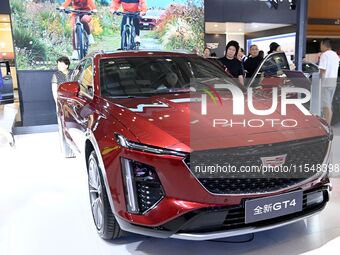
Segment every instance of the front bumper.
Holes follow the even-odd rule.
[[[140,204],[141,199],[152,197],[151,193],[134,191],[126,189],[127,183],[133,184],[132,179],[126,173],[119,176],[123,171],[114,171],[119,175],[111,179],[112,183],[111,187],[115,187],[115,190],[125,190],[125,197],[123,192],[115,193],[113,197],[115,206],[114,211],[118,222],[121,228],[126,231],[154,237],[166,238],[170,237],[174,238],[194,240],[205,240],[252,233],[277,227],[292,223],[310,216],[322,210],[328,201],[331,188],[326,172],[321,173],[294,185],[272,192],[258,191],[254,193],[240,194],[218,194],[212,193],[205,189],[184,163],[183,158],[171,155],[155,155],[151,153],[138,150],[124,149],[120,156],[129,161],[148,165],[152,171],[157,173],[159,183],[164,191],[162,198],[146,211],[131,211],[127,205],[133,193],[135,199],[139,199],[135,204]],[[300,212],[250,224],[245,224],[245,201],[247,200],[293,192],[298,190],[303,190],[305,200],[308,193],[322,190],[323,196],[322,202],[312,207],[304,205],[303,210]],[[324,163],[329,163],[330,142],[324,150]],[[129,171],[137,177],[141,172],[138,167],[132,167]],[[112,169],[119,169],[121,166],[120,161],[116,166],[112,165]],[[237,214],[235,218],[228,218],[233,214]],[[150,186],[147,182],[145,186]]]
[[[161,238],[172,238],[197,241],[215,239],[235,236],[267,230],[279,227],[305,219],[319,213],[326,205],[329,200],[331,189],[330,183],[324,183],[322,186],[309,190],[304,191],[304,201],[303,210],[297,213],[292,214],[249,224],[244,224],[244,205],[229,207],[210,207],[191,211],[180,216],[160,226],[154,227],[148,227],[135,224],[126,221],[118,216],[117,220],[120,226],[125,231],[150,236]],[[307,195],[321,191],[323,194],[323,201],[317,204],[307,206]],[[233,219],[229,219],[232,214]]]

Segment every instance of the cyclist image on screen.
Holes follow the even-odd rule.
[[[111,13],[115,14],[120,8],[122,5],[123,12],[123,16],[121,28],[121,33],[123,33],[123,29],[125,25],[129,19],[128,15],[124,14],[125,13],[129,13],[133,14],[135,13],[139,13],[139,15],[136,15],[132,16],[132,22],[135,28],[136,37],[134,39],[135,42],[139,44],[141,43],[140,36],[140,16],[145,16],[147,9],[146,0],[112,0],[111,8],[110,9]]]
[[[97,12],[97,8],[94,2],[94,0],[66,0],[64,3],[59,9],[62,10],[66,9],[72,4],[74,10],[85,11],[91,11],[95,13]],[[88,41],[90,45],[95,43],[93,36],[91,33],[90,23],[92,19],[90,15],[84,13],[80,16],[80,20],[83,25],[84,28],[88,35]],[[74,31],[76,19],[76,14],[72,13],[72,24],[73,34],[72,32],[73,37],[72,42],[73,40],[73,50],[72,59],[78,59],[78,53],[75,42],[75,35]]]

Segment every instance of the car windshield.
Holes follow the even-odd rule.
[[[216,64],[200,57],[152,57],[134,57],[118,58],[102,59],[100,63],[100,79],[101,95],[105,97],[118,97],[151,96],[160,94],[188,92],[203,91],[207,85],[211,86],[215,84],[232,84],[241,87],[231,78]]]
[[[319,70],[317,66],[313,64],[309,63],[303,63],[302,67],[303,71],[303,72],[310,73],[319,72]]]

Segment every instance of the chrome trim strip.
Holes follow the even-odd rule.
[[[293,219],[283,222],[263,227],[251,227],[240,229],[233,230],[229,231],[219,231],[207,233],[200,233],[196,234],[184,233],[174,234],[169,237],[172,238],[185,240],[200,241],[215,239],[225,238],[229,237],[242,235],[254,233],[258,232],[272,229],[280,227],[300,221],[316,215],[321,212],[324,208],[325,206],[322,207],[322,208],[317,211],[310,214],[305,215],[301,217]]]
[[[166,108],[170,107],[168,105],[164,103],[159,103],[161,104],[140,104],[136,106],[138,107],[134,108],[127,108],[132,112],[144,112],[144,108]]]
[[[248,193],[243,193],[231,194],[225,193],[227,194],[219,194],[210,192],[199,180],[192,172],[191,170],[185,162],[185,157],[182,161],[185,166],[189,171],[190,173],[203,188],[210,194],[216,196],[247,196],[255,194],[269,194],[279,192],[281,192],[289,189],[296,188],[318,178],[320,178],[324,177],[327,173],[327,171],[323,171],[318,173],[311,177],[297,184],[290,186],[290,187],[277,190],[269,192]],[[328,163],[331,149],[332,141],[329,141],[327,152],[325,158],[323,162],[323,164],[327,164]]]
[[[145,215],[147,214],[158,206],[158,204],[162,201],[165,196],[165,192],[164,191],[162,186],[162,190],[164,195],[154,204],[148,209],[140,215]]]

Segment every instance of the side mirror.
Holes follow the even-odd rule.
[[[78,95],[80,89],[79,84],[78,82],[68,82],[61,84],[58,88],[58,96],[67,97],[73,97]]]

